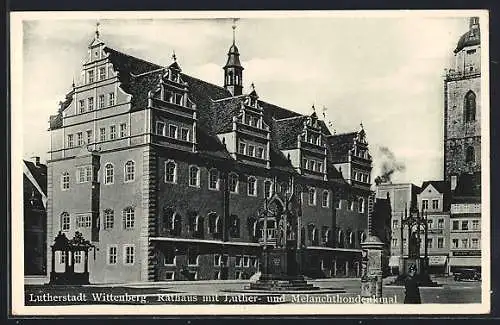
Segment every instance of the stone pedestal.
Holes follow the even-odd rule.
[[[383,273],[382,268],[383,248],[383,244],[377,236],[369,236],[365,242],[361,243],[363,258],[362,263],[361,290],[361,297],[382,298],[382,279]]]

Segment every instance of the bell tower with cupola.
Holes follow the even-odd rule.
[[[480,184],[481,160],[481,127],[480,123],[481,117],[481,46],[479,17],[470,17],[469,22],[469,30],[460,37],[455,48],[452,66],[446,72],[444,84],[444,179],[451,182],[453,191],[456,185],[458,177],[463,174],[473,175],[475,189],[479,192]]]
[[[239,55],[240,57],[239,51],[235,43],[235,32],[236,26],[233,22],[233,42],[229,50],[226,65],[223,67],[224,71],[224,88],[228,90],[233,96],[237,96],[242,95],[242,88],[243,90],[242,81],[242,74],[244,69],[240,62]]]

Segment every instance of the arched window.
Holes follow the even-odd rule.
[[[329,205],[329,192],[330,191],[327,190],[323,191],[322,198],[322,207],[328,207]]]
[[[362,232],[360,238],[360,243],[364,242],[366,240],[366,236],[365,232]]]
[[[200,181],[199,174],[200,176],[199,168],[196,166],[191,166],[189,170],[189,186],[195,187],[199,187],[200,185]]]
[[[64,191],[69,189],[69,185],[70,179],[69,174],[68,172],[64,172],[62,175],[61,180],[61,189]]]
[[[308,192],[309,194],[308,199],[309,205],[316,205],[316,189],[314,188],[310,188]]]
[[[134,208],[130,207],[128,207],[123,210],[123,229],[133,229],[135,224],[135,212]]]
[[[104,209],[104,226],[103,224],[104,229],[112,229],[114,226],[114,211],[110,209],[106,209],[105,211]]]
[[[249,196],[257,196],[257,181],[255,177],[251,176],[249,177],[248,178],[248,187],[247,192]]]
[[[174,213],[173,217],[172,218],[172,223],[171,234],[176,236],[180,236],[181,235],[182,227],[182,218],[178,213]]]
[[[360,213],[364,213],[365,209],[365,203],[364,198],[359,198],[358,201],[358,212]]]
[[[218,169],[211,169],[209,172],[209,189],[214,190],[218,190],[219,186],[219,174],[217,170]]]
[[[348,234],[348,238],[349,246],[352,246],[354,243],[354,232],[350,231]]]
[[[465,122],[470,122],[475,120],[476,116],[476,96],[474,92],[470,91],[465,95],[464,104],[464,118]]]
[[[174,161],[170,160],[169,160],[165,162],[165,182],[168,183],[176,183],[177,177],[177,165]]]
[[[114,182],[114,168],[112,164],[111,163],[107,163],[105,166],[104,177],[104,183],[107,184],[113,184]]]
[[[229,85],[233,84],[233,72],[231,71],[229,71],[228,74],[229,79],[228,84],[231,84]]]
[[[466,162],[474,162],[475,160],[475,152],[473,147],[472,146],[468,146],[465,153],[466,155]]]
[[[238,175],[234,173],[230,173],[229,176],[229,188],[231,193],[238,193],[238,186],[239,182]]]
[[[220,233],[220,219],[218,215],[214,212],[208,214],[208,218],[209,228],[208,226],[209,233],[216,234]]]
[[[70,217],[68,213],[67,212],[63,212],[61,215],[61,230],[64,231],[69,231],[70,229]]]
[[[124,178],[125,182],[131,182],[135,180],[135,162],[130,160],[125,163]]]
[[[339,229],[338,231],[337,238],[337,243],[338,247],[344,247],[344,236],[343,231]]]

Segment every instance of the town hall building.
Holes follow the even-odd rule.
[[[97,32],[88,47],[86,61],[81,68],[81,78],[75,82],[56,114],[50,117],[50,146],[47,167],[47,251],[48,271],[63,272],[69,262],[75,271],[87,268],[81,265],[87,262],[91,283],[110,283],[144,281],[227,279],[246,279],[260,270],[262,244],[278,245],[280,241],[295,243],[303,274],[313,277],[359,276],[361,265],[361,243],[367,235],[368,203],[370,192],[372,161],[364,128],[345,134],[332,134],[325,123],[315,113],[304,115],[264,101],[253,84],[248,93],[243,89],[244,71],[234,37],[221,75],[221,87],[183,73],[175,54],[171,65],[164,66],[148,62],[107,46]],[[94,252],[84,256],[80,252],[52,252],[51,248],[58,233],[72,239],[77,232],[95,246]]]

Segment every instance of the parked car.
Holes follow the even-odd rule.
[[[476,281],[480,281],[481,279],[481,273],[475,269],[458,269],[460,270],[456,270],[453,274],[455,282],[456,281],[465,281],[469,280]]]

